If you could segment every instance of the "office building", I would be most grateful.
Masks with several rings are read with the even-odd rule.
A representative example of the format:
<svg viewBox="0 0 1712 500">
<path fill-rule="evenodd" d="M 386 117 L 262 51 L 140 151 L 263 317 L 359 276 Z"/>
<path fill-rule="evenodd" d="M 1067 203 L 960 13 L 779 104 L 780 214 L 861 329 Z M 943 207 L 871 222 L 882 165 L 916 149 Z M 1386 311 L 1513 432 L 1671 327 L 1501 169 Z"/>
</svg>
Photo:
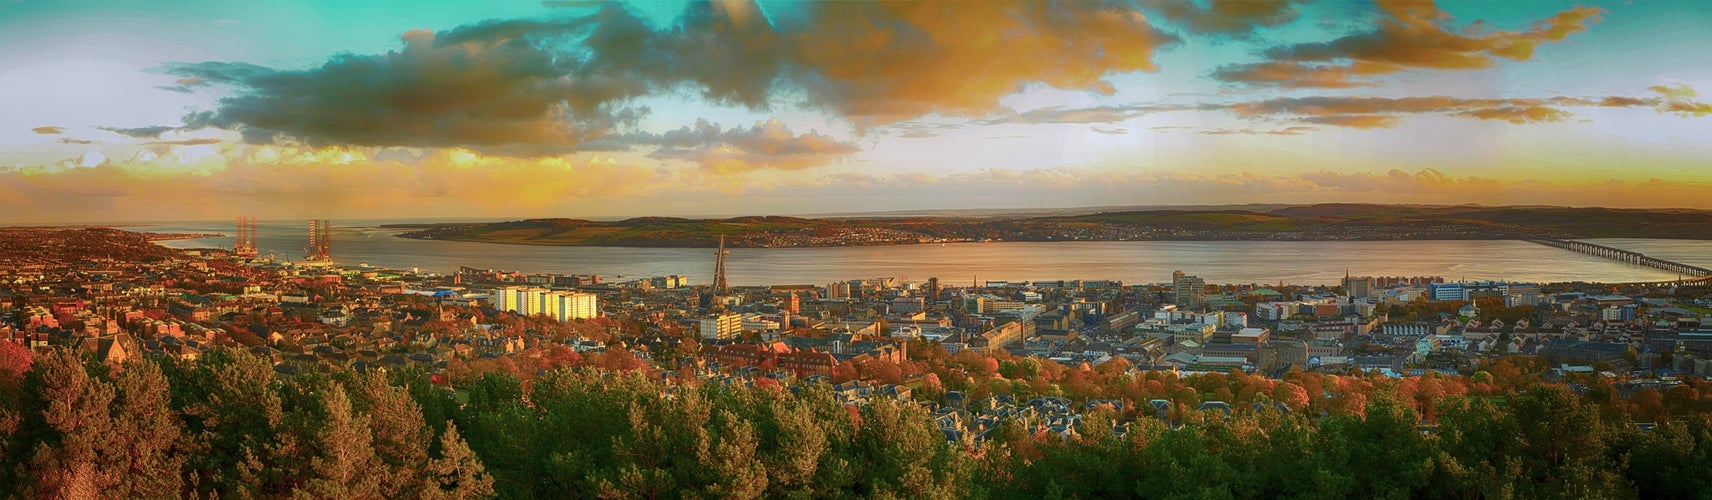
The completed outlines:
<svg viewBox="0 0 1712 500">
<path fill-rule="evenodd" d="M 1184 274 L 1182 271 L 1176 271 L 1173 276 L 1174 304 L 1181 307 L 1196 308 L 1202 306 L 1205 289 L 1205 281 L 1201 278 Z"/>
<path fill-rule="evenodd" d="M 1358 299 L 1371 297 L 1376 286 L 1376 280 L 1372 277 L 1354 277 L 1346 275 L 1342 282 L 1342 286 L 1347 296 L 1353 299 Z"/>
</svg>

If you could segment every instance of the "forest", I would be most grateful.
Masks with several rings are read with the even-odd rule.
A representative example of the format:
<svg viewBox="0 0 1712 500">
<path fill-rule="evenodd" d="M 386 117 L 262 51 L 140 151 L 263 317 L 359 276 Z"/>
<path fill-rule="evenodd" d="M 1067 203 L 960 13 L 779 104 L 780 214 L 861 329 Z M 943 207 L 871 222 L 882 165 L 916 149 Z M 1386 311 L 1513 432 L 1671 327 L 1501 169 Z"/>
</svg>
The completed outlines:
<svg viewBox="0 0 1712 500">
<path fill-rule="evenodd" d="M 1293 371 L 1277 380 L 1235 372 L 1194 375 L 1136 371 L 1115 362 L 1071 367 L 1032 358 L 1003 358 L 920 349 L 911 361 L 930 373 L 912 402 L 877 397 L 842 403 L 828 383 L 712 382 L 685 371 L 660 370 L 622 354 L 533 353 L 534 365 L 466 365 L 449 378 L 411 370 L 382 374 L 338 369 L 279 375 L 270 360 L 239 351 L 212 350 L 196 361 L 151 358 L 110 366 L 66 350 L 32 351 L 0 342 L 0 492 L 25 498 L 824 498 L 1168 498 L 1335 497 L 1378 498 L 1695 498 L 1712 493 L 1712 384 L 1696 380 L 1669 388 L 1630 390 L 1606 377 L 1548 383 L 1541 363 L 1527 358 L 1501 359 L 1470 377 L 1434 375 L 1406 378 Z M 1064 434 L 1014 419 L 980 438 L 942 434 L 932 409 L 950 389 L 975 395 L 1047 396 L 1124 402 L 1085 409 L 1075 432 Z M 1235 412 L 1196 411 L 1200 401 L 1229 402 Z M 1155 399 L 1173 402 L 1166 416 L 1140 403 Z"/>
</svg>

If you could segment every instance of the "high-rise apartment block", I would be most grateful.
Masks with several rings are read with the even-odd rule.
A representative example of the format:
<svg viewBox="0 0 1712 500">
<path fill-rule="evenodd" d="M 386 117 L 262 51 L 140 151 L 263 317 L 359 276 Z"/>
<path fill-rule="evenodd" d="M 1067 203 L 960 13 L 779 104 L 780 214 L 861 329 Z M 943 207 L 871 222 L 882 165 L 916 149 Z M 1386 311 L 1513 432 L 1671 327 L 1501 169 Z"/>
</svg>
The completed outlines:
<svg viewBox="0 0 1712 500">
<path fill-rule="evenodd" d="M 506 287 L 494 291 L 492 301 L 495 309 L 513 312 L 528 316 L 543 314 L 561 321 L 599 317 L 598 297 L 591 293 L 559 291 L 542 288 L 526 287 Z"/>
</svg>

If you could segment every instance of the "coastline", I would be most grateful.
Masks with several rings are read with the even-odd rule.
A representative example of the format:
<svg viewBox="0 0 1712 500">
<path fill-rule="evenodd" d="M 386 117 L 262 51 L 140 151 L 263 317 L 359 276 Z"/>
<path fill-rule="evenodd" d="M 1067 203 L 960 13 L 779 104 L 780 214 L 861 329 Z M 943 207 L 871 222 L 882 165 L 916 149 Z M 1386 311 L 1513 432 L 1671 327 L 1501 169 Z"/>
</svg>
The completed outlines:
<svg viewBox="0 0 1712 500">
<path fill-rule="evenodd" d="M 1016 243 L 1086 243 L 1109 242 L 1254 242 L 1258 241 L 1295 242 L 1367 242 L 1390 241 L 1522 241 L 1528 236 L 1510 235 L 1495 237 L 1477 237 L 1457 238 L 1434 236 L 1411 238 L 1301 238 L 1220 238 L 1198 237 L 1170 238 L 1092 239 L 1007 239 L 955 240 L 920 242 L 884 242 L 819 245 L 755 246 L 727 242 L 726 249 L 769 249 L 910 246 L 944 244 Z M 390 235 L 396 238 L 411 240 L 456 242 L 541 247 L 634 248 L 690 248 L 713 249 L 718 247 L 718 243 L 688 242 L 664 242 L 652 245 L 622 244 L 542 242 L 464 238 L 416 237 L 401 233 Z M 1649 239 L 1671 239 L 1689 241 L 1707 241 L 1712 239 L 1651 237 Z"/>
<path fill-rule="evenodd" d="M 155 233 L 136 231 L 128 231 L 142 235 L 151 242 L 209 238 L 217 238 L 230 237 L 230 235 L 218 233 Z M 101 226 L 113 228 L 112 226 Z"/>
</svg>

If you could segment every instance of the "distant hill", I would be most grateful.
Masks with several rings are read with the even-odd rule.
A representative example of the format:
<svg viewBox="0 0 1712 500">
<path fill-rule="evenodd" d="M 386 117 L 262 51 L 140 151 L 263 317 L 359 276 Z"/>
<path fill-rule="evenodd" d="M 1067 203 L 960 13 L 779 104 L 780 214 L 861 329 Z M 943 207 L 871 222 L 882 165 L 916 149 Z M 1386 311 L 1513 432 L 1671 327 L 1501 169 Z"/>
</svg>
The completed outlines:
<svg viewBox="0 0 1712 500">
<path fill-rule="evenodd" d="M 395 225 L 387 227 L 411 229 L 400 237 L 538 245 L 673 247 L 704 247 L 716 245 L 722 236 L 731 247 L 811 247 L 982 241 L 1263 240 L 1355 240 L 1512 239 L 1531 236 L 1570 238 L 1638 237 L 1643 238 L 1712 239 L 1712 212 L 1675 209 L 1627 209 L 1519 206 L 1504 207 L 1355 204 L 1320 204 L 1299 206 L 1259 206 L 1114 210 L 1102 211 L 1045 210 L 1049 215 L 1001 215 L 978 211 L 962 216 L 911 216 L 821 217 L 748 216 L 719 219 L 644 217 L 609 222 L 559 218 L 495 222 Z"/>
</svg>

